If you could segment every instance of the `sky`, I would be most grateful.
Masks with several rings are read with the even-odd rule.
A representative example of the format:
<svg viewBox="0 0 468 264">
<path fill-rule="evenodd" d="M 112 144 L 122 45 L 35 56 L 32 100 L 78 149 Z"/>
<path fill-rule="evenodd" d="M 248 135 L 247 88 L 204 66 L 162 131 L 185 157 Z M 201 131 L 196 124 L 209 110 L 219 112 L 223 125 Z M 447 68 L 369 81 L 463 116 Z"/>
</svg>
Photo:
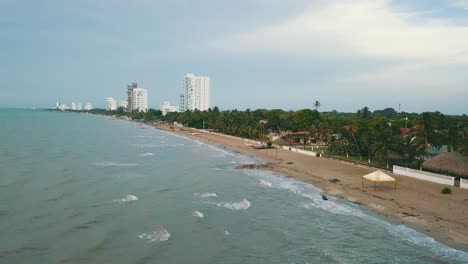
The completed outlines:
<svg viewBox="0 0 468 264">
<path fill-rule="evenodd" d="M 99 107 L 104 107 L 106 96 L 122 100 L 126 98 L 126 85 L 135 82 L 148 91 L 150 108 L 157 108 L 165 100 L 177 105 L 185 73 L 211 77 L 211 105 L 224 110 L 237 109 L 279 108 L 289 110 L 312 108 L 315 101 L 321 102 L 320 111 L 354 112 L 365 106 L 375 110 L 391 107 L 409 112 L 438 111 L 448 114 L 468 114 L 468 0 L 274 0 L 132 0 L 85 0 L 75 1 L 53 0 L 0 0 L 0 78 L 3 83 L 1 87 L 0 107 L 54 107 L 56 102 L 90 102 Z"/>
</svg>

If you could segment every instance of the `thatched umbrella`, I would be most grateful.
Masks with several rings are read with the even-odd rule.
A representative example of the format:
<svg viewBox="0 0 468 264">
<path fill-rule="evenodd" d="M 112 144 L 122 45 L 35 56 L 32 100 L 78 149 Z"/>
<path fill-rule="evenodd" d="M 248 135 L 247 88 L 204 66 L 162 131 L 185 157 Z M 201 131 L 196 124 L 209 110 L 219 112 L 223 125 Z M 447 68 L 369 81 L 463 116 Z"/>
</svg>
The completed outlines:
<svg viewBox="0 0 468 264">
<path fill-rule="evenodd" d="M 454 174 L 460 176 L 468 177 L 468 157 L 463 156 L 459 154 L 451 153 L 442 153 L 424 162 L 422 165 L 423 168 L 438 172 Z"/>
</svg>

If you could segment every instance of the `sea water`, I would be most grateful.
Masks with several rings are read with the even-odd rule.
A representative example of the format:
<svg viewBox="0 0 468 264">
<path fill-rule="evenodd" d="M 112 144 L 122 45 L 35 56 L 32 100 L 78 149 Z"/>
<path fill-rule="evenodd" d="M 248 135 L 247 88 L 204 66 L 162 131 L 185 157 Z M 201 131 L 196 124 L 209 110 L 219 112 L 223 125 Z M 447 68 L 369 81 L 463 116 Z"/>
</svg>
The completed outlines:
<svg viewBox="0 0 468 264">
<path fill-rule="evenodd" d="M 65 113 L 36 110 L 0 110 L 0 263 L 468 263 L 467 249 L 453 249 L 405 226 L 390 223 L 355 205 L 332 197 L 325 201 L 321 199 L 322 189 L 266 171 L 233 169 L 238 164 L 256 163 L 261 160 L 219 147 L 210 145 L 138 124 L 90 114 Z"/>
</svg>

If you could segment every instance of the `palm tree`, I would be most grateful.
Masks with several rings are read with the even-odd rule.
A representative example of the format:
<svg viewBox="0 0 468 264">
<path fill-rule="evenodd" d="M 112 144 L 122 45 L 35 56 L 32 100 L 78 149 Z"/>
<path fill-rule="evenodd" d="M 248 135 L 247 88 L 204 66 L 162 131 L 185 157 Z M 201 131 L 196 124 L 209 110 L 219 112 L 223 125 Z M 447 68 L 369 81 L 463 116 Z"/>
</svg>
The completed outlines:
<svg viewBox="0 0 468 264">
<path fill-rule="evenodd" d="M 385 162 L 388 170 L 389 168 L 389 156 L 392 154 L 399 154 L 399 143 L 400 139 L 399 136 L 394 136 L 392 132 L 388 127 L 380 126 L 378 130 L 376 131 L 376 135 L 375 142 L 370 146 L 375 158 L 382 162 Z"/>
<path fill-rule="evenodd" d="M 321 105 L 319 101 L 316 100 L 313 105 L 316 111 L 317 110 L 318 112 L 318 109 Z"/>
<path fill-rule="evenodd" d="M 355 133 L 358 131 L 358 127 L 356 125 L 352 124 L 351 124 L 343 127 L 347 133 L 351 134 L 351 135 L 354 141 L 357 148 L 359 155 L 361 161 L 362 159 L 362 158 L 360 150 L 355 137 Z"/>
</svg>

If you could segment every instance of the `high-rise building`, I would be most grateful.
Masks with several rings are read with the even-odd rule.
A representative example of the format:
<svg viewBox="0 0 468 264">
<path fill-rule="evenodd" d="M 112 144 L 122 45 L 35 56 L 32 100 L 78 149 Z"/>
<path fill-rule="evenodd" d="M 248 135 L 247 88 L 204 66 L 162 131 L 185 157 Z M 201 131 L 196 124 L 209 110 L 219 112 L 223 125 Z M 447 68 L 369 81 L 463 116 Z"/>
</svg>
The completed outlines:
<svg viewBox="0 0 468 264">
<path fill-rule="evenodd" d="M 71 105 L 71 110 L 76 110 L 76 106 L 75 102 L 72 102 Z"/>
<path fill-rule="evenodd" d="M 109 111 L 113 111 L 117 109 L 117 103 L 115 99 L 110 97 L 109 97 L 107 98 L 106 99 L 106 110 Z"/>
<path fill-rule="evenodd" d="M 197 109 L 201 111 L 207 111 L 210 107 L 210 78 L 203 76 L 197 76 L 193 74 L 187 74 L 184 79 L 184 86 L 182 94 L 180 96 L 180 111 L 184 111 L 188 110 L 193 111 Z"/>
<path fill-rule="evenodd" d="M 77 111 L 81 111 L 82 110 L 82 106 L 81 102 L 77 102 L 75 108 Z"/>
<path fill-rule="evenodd" d="M 170 103 L 168 102 L 163 102 L 163 105 L 160 105 L 160 111 L 161 111 L 163 116 L 170 112 L 179 112 L 179 107 L 177 106 L 170 105 Z"/>
<path fill-rule="evenodd" d="M 140 88 L 137 87 L 137 83 L 132 83 L 132 85 L 128 85 L 127 90 L 128 100 L 127 111 L 131 112 L 134 111 L 141 111 L 146 112 L 148 109 L 148 105 L 147 90 Z"/>
</svg>

